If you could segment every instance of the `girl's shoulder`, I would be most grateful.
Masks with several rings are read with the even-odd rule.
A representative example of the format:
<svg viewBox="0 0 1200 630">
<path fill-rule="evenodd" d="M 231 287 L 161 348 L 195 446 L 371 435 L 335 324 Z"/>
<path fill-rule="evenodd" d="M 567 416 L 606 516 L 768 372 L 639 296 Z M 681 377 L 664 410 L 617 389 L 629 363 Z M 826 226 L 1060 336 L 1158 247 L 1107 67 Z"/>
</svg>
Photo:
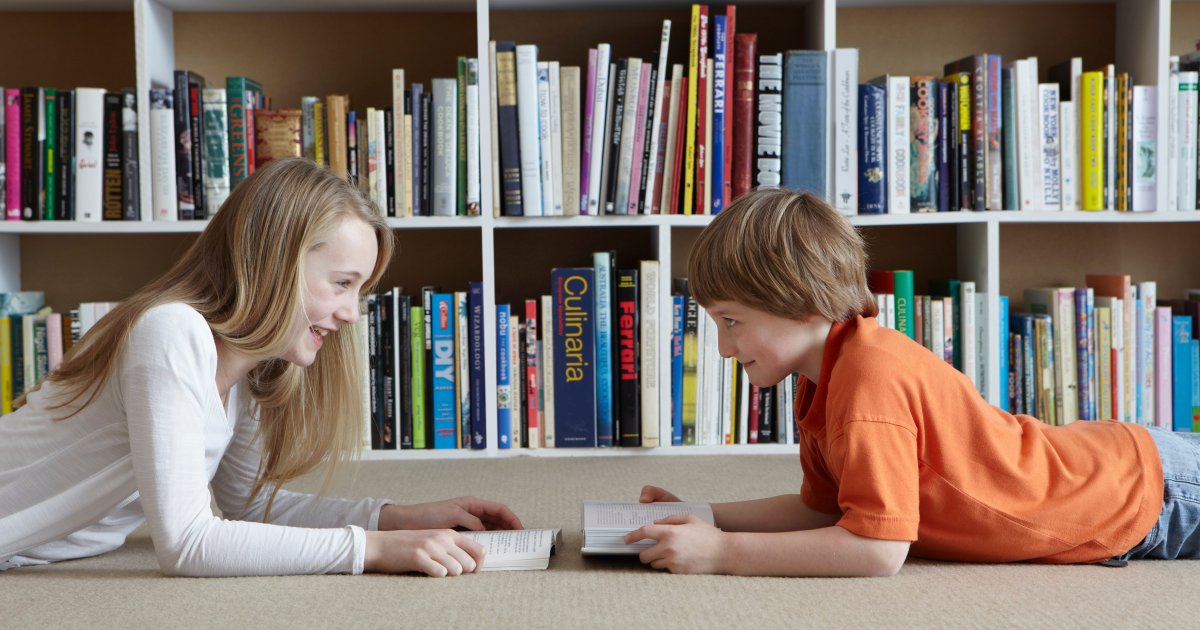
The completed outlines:
<svg viewBox="0 0 1200 630">
<path fill-rule="evenodd" d="M 179 302 L 154 306 L 143 313 L 134 324 L 128 340 L 129 348 L 137 354 L 151 354 L 155 355 L 181 353 L 206 356 L 210 355 L 215 359 L 215 349 L 212 332 L 203 316 L 191 306 Z"/>
</svg>

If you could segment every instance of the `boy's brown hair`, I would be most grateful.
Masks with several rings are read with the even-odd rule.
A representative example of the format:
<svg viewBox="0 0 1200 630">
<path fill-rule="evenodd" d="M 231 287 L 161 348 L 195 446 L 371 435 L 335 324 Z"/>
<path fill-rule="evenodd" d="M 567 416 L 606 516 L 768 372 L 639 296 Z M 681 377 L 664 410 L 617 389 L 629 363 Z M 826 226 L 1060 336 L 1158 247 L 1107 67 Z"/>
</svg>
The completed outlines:
<svg viewBox="0 0 1200 630">
<path fill-rule="evenodd" d="M 879 311 L 866 283 L 867 259 L 864 240 L 858 230 L 828 204 L 813 194 L 782 189 L 757 189 L 742 196 L 714 218 L 693 246 L 688 265 L 690 291 L 702 306 L 718 301 L 731 301 L 797 321 L 814 314 L 835 323 L 859 315 L 873 317 Z"/>
</svg>

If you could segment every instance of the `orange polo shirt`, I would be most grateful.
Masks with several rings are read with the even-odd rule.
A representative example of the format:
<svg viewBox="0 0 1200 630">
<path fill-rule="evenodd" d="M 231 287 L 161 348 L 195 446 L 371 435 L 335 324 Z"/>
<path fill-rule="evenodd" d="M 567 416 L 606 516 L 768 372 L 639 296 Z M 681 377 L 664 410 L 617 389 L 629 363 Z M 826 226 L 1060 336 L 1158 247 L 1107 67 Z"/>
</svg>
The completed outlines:
<svg viewBox="0 0 1200 630">
<path fill-rule="evenodd" d="M 1162 467 L 1154 440 L 1142 426 L 1106 421 L 1082 421 L 1055 428 L 1027 415 L 1015 416 L 985 402 L 965 375 L 899 332 L 879 327 L 872 317 L 834 323 L 825 345 L 818 384 L 801 378 L 796 408 L 803 474 L 801 497 L 813 510 L 842 515 L 838 525 L 858 535 L 880 539 L 913 541 L 911 555 L 928 558 L 980 562 L 1033 561 L 1056 563 L 1099 562 L 1129 550 L 1146 536 L 1160 514 L 1163 497 Z"/>
</svg>

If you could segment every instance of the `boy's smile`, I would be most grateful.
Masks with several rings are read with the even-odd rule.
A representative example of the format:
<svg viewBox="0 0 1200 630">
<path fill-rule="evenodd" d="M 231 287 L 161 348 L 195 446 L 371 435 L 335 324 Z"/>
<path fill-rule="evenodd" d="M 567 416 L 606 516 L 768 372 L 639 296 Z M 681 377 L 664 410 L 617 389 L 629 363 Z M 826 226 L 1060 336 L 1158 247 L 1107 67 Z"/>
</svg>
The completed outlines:
<svg viewBox="0 0 1200 630">
<path fill-rule="evenodd" d="M 815 315 L 799 320 L 786 318 L 732 301 L 717 301 L 707 306 L 707 311 L 716 323 L 718 334 L 718 349 L 722 357 L 734 357 L 741 363 L 752 384 L 761 387 L 773 386 L 794 372 L 799 372 L 815 383 L 819 375 L 825 339 L 832 324 Z"/>
</svg>

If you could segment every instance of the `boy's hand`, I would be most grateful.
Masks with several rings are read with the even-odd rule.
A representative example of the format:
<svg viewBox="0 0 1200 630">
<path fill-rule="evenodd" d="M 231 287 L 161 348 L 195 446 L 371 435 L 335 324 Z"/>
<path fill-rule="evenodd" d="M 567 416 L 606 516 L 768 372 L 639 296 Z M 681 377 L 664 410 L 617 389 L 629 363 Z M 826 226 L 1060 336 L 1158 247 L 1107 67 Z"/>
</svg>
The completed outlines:
<svg viewBox="0 0 1200 630">
<path fill-rule="evenodd" d="M 728 535 L 694 515 L 674 515 L 656 521 L 631 532 L 625 536 L 625 543 L 631 544 L 644 539 L 653 539 L 657 543 L 639 553 L 640 560 L 656 569 L 664 569 L 674 573 L 697 574 L 726 573 L 723 551 L 726 546 L 722 538 Z"/>
<path fill-rule="evenodd" d="M 473 497 L 459 497 L 453 499 L 406 506 L 388 504 L 381 509 L 378 528 L 382 531 L 398 530 L 452 529 L 461 528 L 474 531 L 485 530 L 516 530 L 523 529 L 521 522 L 509 508 L 502 504 Z"/>
<path fill-rule="evenodd" d="M 419 572 L 434 577 L 456 576 L 466 573 L 477 572 L 483 561 L 485 553 L 484 547 L 457 532 L 445 529 L 432 530 L 402 531 L 366 531 L 366 547 L 364 570 L 370 572 L 395 573 Z"/>
<path fill-rule="evenodd" d="M 638 501 L 642 503 L 667 502 L 678 502 L 681 500 L 673 494 L 659 487 L 650 485 L 645 485 L 642 490 Z"/>
</svg>

